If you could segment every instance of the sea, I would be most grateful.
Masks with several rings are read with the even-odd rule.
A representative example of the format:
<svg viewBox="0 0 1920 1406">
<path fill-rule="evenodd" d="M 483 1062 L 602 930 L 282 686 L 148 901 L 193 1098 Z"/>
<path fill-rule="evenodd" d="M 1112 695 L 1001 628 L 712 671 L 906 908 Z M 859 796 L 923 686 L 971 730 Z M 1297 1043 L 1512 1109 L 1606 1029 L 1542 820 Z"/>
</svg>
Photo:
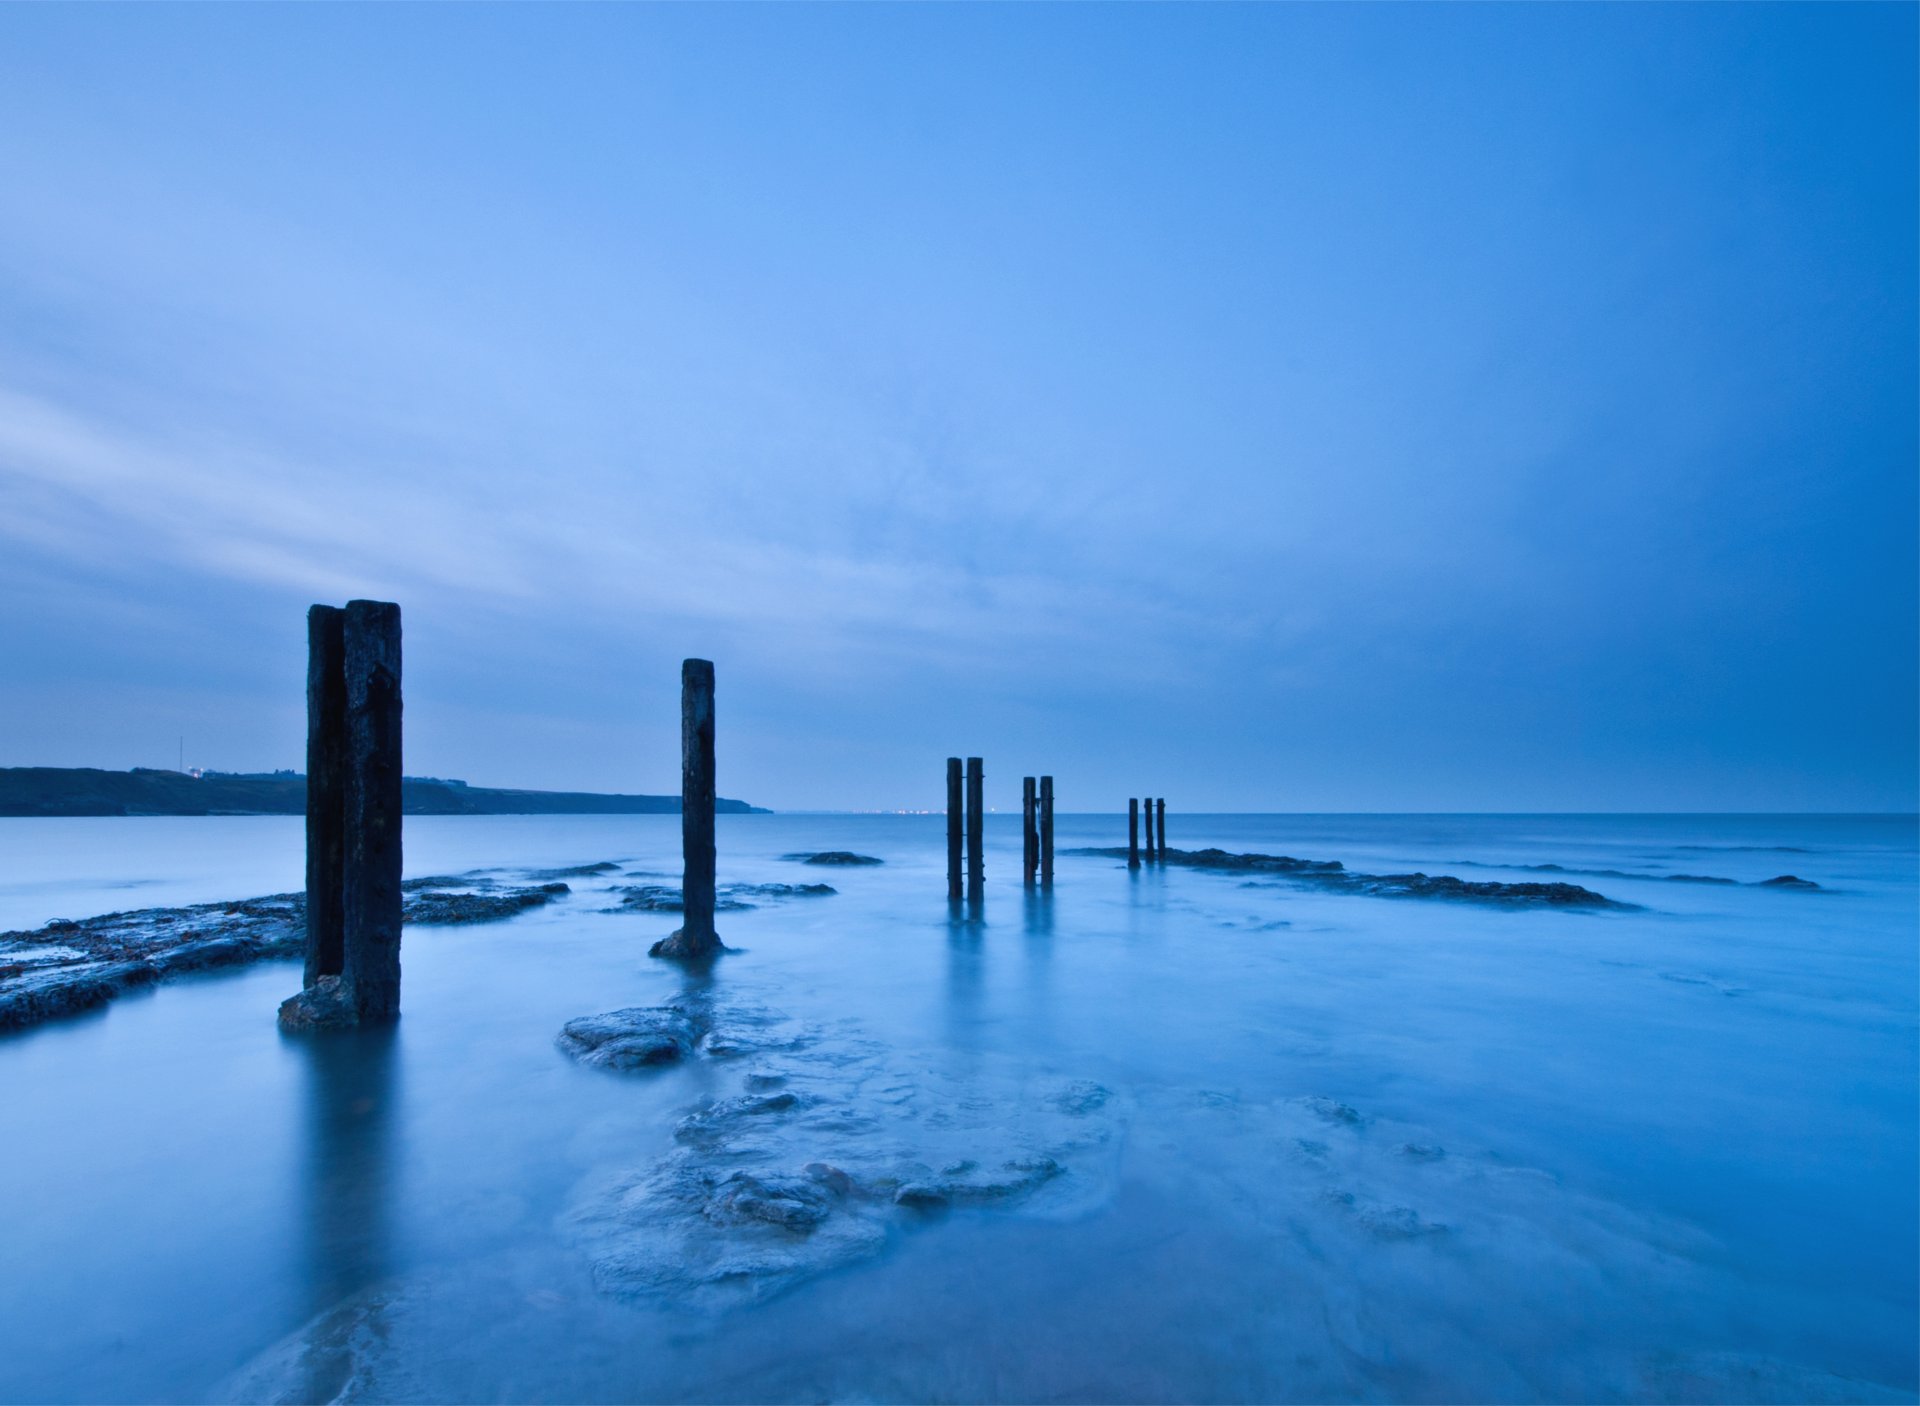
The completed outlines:
<svg viewBox="0 0 1920 1406">
<path fill-rule="evenodd" d="M 677 816 L 413 817 L 405 823 L 407 874 L 495 876 L 605 864 L 552 905 L 497 924 L 405 930 L 401 1021 L 390 1031 L 296 1039 L 275 1027 L 300 965 L 280 960 L 158 984 L 87 1015 L 0 1038 L 0 1401 L 1915 1401 L 1920 1382 L 1920 829 L 1914 816 L 1167 815 L 1171 844 L 1339 861 L 1354 872 L 1577 883 L 1623 906 L 1591 911 L 1327 891 L 1275 874 L 1216 872 L 1071 851 L 1125 844 L 1123 815 L 1062 815 L 1054 885 L 1023 885 L 1019 817 L 991 815 L 980 902 L 948 902 L 942 816 L 745 814 L 717 820 L 722 884 L 829 884 L 832 894 L 767 891 L 719 917 L 729 954 L 699 980 L 646 955 L 677 918 L 620 906 L 621 887 L 678 882 Z M 0 931 L 107 912 L 287 893 L 303 882 L 299 818 L 0 819 Z M 579 1062 L 555 1041 L 576 1017 L 694 1000 L 732 1035 L 678 1064 L 616 1070 Z M 824 1224 L 763 1219 L 734 1193 L 800 1180 L 849 1190 Z M 849 850 L 881 864 L 822 868 L 787 856 Z"/>
</svg>

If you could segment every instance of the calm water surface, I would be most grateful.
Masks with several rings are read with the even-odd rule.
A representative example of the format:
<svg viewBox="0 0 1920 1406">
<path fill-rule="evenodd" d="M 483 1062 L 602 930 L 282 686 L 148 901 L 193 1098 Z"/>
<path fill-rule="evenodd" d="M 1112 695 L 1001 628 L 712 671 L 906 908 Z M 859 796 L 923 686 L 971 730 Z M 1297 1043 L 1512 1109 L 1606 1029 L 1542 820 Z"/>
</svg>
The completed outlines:
<svg viewBox="0 0 1920 1406">
<path fill-rule="evenodd" d="M 289 962 L 171 983 L 87 1017 L 0 1040 L 0 1399 L 46 1401 L 280 1399 L 1914 1400 L 1920 1233 L 1920 907 L 1913 819 L 1664 817 L 1170 817 L 1174 843 L 1341 859 L 1358 870 L 1522 879 L 1545 862 L 1636 877 L 1567 876 L 1641 910 L 1597 915 L 1360 898 L 1063 856 L 1051 897 L 1021 893 L 1017 817 L 994 817 L 982 911 L 949 912 L 939 817 L 720 817 L 721 881 L 830 881 L 839 894 L 724 916 L 720 993 L 781 1011 L 903 1078 L 937 1079 L 956 1109 L 1013 1120 L 1033 1079 L 1092 1081 L 1110 1092 L 1111 1146 L 1069 1173 L 1080 1194 L 1061 1203 L 961 1212 L 895 1230 L 882 1252 L 760 1303 L 718 1310 L 601 1292 L 571 1216 L 602 1178 L 661 1158 L 688 1108 L 738 1077 L 714 1064 L 625 1078 L 573 1065 L 552 1043 L 570 1017 L 672 998 L 683 978 L 643 954 L 671 918 L 606 912 L 605 878 L 549 909 L 489 928 L 407 930 L 403 1021 L 389 1034 L 290 1041 L 272 1019 L 300 976 Z M 297 819 L 0 820 L 0 926 L 290 890 L 301 882 Z M 617 861 L 677 875 L 677 817 L 434 817 L 407 821 L 408 874 Z M 821 871 L 778 857 L 823 847 L 880 855 L 882 868 Z M 1068 816 L 1060 845 L 1115 843 L 1123 820 Z M 1817 894 L 1744 886 L 1784 872 L 1819 882 Z M 1674 873 L 1740 879 L 1742 887 L 1669 882 Z"/>
</svg>

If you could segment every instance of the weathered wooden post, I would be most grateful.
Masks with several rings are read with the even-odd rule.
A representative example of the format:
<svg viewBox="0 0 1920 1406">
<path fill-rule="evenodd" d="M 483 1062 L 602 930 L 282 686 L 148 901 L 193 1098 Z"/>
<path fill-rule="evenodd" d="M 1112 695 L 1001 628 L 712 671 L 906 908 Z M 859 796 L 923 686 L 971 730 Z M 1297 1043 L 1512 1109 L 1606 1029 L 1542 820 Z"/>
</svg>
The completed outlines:
<svg viewBox="0 0 1920 1406">
<path fill-rule="evenodd" d="M 1164 863 L 1167 853 L 1167 844 L 1165 826 L 1165 798 L 1158 798 L 1155 803 L 1156 814 L 1157 846 L 1160 857 Z"/>
<path fill-rule="evenodd" d="M 1036 778 L 1030 776 L 1023 778 L 1023 885 L 1031 888 L 1035 882 L 1039 859 L 1039 841 L 1037 817 L 1037 797 Z"/>
<path fill-rule="evenodd" d="M 1152 798 L 1143 798 L 1141 802 L 1143 809 L 1145 858 L 1150 864 L 1157 856 L 1155 839 L 1154 804 Z"/>
<path fill-rule="evenodd" d="M 963 806 L 962 791 L 962 763 L 959 757 L 948 757 L 946 765 L 947 864 L 949 899 L 959 899 L 962 893 Z"/>
<path fill-rule="evenodd" d="M 1054 859 L 1054 798 L 1053 777 L 1044 775 L 1040 780 L 1040 856 L 1041 882 L 1044 887 L 1051 887 L 1053 881 Z"/>
<path fill-rule="evenodd" d="M 984 883 L 984 810 L 983 797 L 984 777 L 983 760 L 978 757 L 969 757 L 967 761 L 968 885 L 969 895 L 976 898 L 980 896 Z"/>
<path fill-rule="evenodd" d="M 682 927 L 653 945 L 649 954 L 694 963 L 708 962 L 722 950 L 714 925 L 716 873 L 715 818 L 714 666 L 710 661 L 689 658 L 682 663 L 682 734 L 683 758 L 682 820 L 683 846 Z"/>
<path fill-rule="evenodd" d="M 339 976 L 343 971 L 344 789 L 346 750 L 346 699 L 342 609 L 316 604 L 308 612 L 309 656 L 307 680 L 308 734 L 306 776 L 306 943 L 303 987 L 311 988 L 323 976 Z"/>
<path fill-rule="evenodd" d="M 1140 806 L 1138 798 L 1129 798 L 1128 835 L 1128 868 L 1138 868 L 1140 863 L 1139 842 L 1139 812 Z"/>
<path fill-rule="evenodd" d="M 348 753 L 344 805 L 346 841 L 342 891 L 343 969 L 352 990 L 356 1016 L 363 1025 L 395 1019 L 399 1013 L 402 904 L 402 777 L 401 612 L 396 604 L 360 600 L 349 602 L 344 613 L 343 632 Z"/>
<path fill-rule="evenodd" d="M 396 604 L 356 599 L 343 609 L 315 605 L 308 614 L 307 941 L 302 991 L 281 1004 L 278 1020 L 289 1031 L 389 1022 L 399 1015 L 402 908 L 402 710 L 401 611 Z"/>
</svg>

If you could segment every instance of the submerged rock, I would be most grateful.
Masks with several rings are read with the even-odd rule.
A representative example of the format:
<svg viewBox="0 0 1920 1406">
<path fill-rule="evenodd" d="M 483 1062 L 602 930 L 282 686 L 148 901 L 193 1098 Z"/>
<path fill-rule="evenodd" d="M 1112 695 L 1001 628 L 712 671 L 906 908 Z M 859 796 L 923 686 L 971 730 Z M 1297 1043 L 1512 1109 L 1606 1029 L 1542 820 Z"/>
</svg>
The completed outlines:
<svg viewBox="0 0 1920 1406">
<path fill-rule="evenodd" d="M 1812 881 L 1805 880 L 1793 875 L 1781 875 L 1761 882 L 1759 886 L 1775 888 L 1818 890 L 1821 886 Z"/>
<path fill-rule="evenodd" d="M 565 882 L 551 882 L 534 887 L 511 889 L 502 891 L 454 892 L 433 890 L 414 893 L 406 899 L 403 921 L 412 924 L 450 925 L 500 921 L 537 907 L 542 907 L 572 892 Z"/>
<path fill-rule="evenodd" d="M 1304 886 L 1335 892 L 1378 897 L 1451 899 L 1518 906 L 1629 910 L 1634 907 L 1571 883 L 1471 881 L 1427 874 L 1371 875 L 1347 870 L 1341 862 L 1259 854 L 1234 854 L 1214 848 L 1193 851 L 1169 849 L 1144 858 L 1146 862 L 1223 872 L 1272 874 Z M 1071 854 L 1125 859 L 1129 852 L 1124 848 L 1090 848 L 1065 851 Z"/>
<path fill-rule="evenodd" d="M 637 1020 L 668 1012 L 688 1019 L 696 1057 L 739 1047 L 739 1093 L 701 1099 L 678 1121 L 672 1148 L 643 1168 L 590 1184 L 566 1222 L 591 1261 L 596 1284 L 611 1293 L 660 1297 L 679 1307 L 718 1307 L 759 1300 L 879 1251 L 891 1235 L 932 1225 L 946 1212 L 1043 1204 L 1055 1210 L 1105 1197 L 1113 1183 L 1117 1113 L 1111 1092 L 1089 1081 L 1002 1079 L 995 1097 L 983 1097 L 976 1071 L 952 1081 L 891 1062 L 891 1052 L 873 1043 L 800 1031 L 777 1012 L 684 1000 L 670 1007 L 590 1018 L 592 1036 L 613 1038 Z"/>
<path fill-rule="evenodd" d="M 837 891 L 825 883 L 799 885 L 779 883 L 755 884 L 734 883 L 717 886 L 715 912 L 746 911 L 759 906 L 754 900 L 780 900 L 834 895 Z M 643 884 L 617 887 L 612 891 L 620 897 L 616 908 L 605 911 L 630 911 L 676 913 L 685 911 L 681 887 L 662 884 Z"/>
<path fill-rule="evenodd" d="M 619 863 L 610 860 L 561 868 L 526 871 L 527 877 L 536 880 L 559 880 L 602 876 L 619 872 Z"/>
<path fill-rule="evenodd" d="M 881 865 L 884 861 L 878 858 L 847 851 L 792 852 L 781 857 L 786 860 L 815 865 L 847 867 Z"/>
<path fill-rule="evenodd" d="M 674 1063 L 690 1056 L 703 1030 L 692 1015 L 680 1007 L 666 1006 L 655 1008 L 628 1008 L 573 1020 L 566 1023 L 557 1039 L 560 1048 L 585 1065 L 616 1070 L 642 1069 Z"/>
</svg>

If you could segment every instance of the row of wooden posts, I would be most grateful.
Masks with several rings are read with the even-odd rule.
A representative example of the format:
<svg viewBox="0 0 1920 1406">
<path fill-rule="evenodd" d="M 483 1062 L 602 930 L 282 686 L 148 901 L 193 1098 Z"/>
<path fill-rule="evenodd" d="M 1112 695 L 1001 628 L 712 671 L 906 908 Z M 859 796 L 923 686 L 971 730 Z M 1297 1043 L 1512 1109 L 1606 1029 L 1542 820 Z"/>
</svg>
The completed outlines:
<svg viewBox="0 0 1920 1406">
<path fill-rule="evenodd" d="M 1141 860 L 1141 823 L 1144 813 L 1145 827 L 1145 857 L 1150 861 L 1164 856 L 1167 851 L 1165 824 L 1165 798 L 1130 798 L 1128 804 L 1129 810 L 1128 867 L 1139 867 Z"/>
<path fill-rule="evenodd" d="M 307 926 L 303 990 L 281 1006 L 281 1021 L 290 1028 L 383 1022 L 397 1017 L 400 993 L 402 760 L 401 615 L 393 603 L 354 600 L 343 608 L 315 604 L 308 613 Z M 715 813 L 714 668 L 709 660 L 687 659 L 682 670 L 682 762 L 683 920 L 681 928 L 652 946 L 651 954 L 701 964 L 723 951 L 714 926 L 716 875 Z M 977 900 L 984 886 L 984 766 L 981 757 L 966 758 L 949 757 L 946 764 L 948 892 L 956 900 L 964 893 Z M 1051 887 L 1054 876 L 1054 781 L 1052 776 L 1023 777 L 1023 882 Z M 1164 801 L 1129 800 L 1129 866 L 1140 865 L 1140 811 L 1145 804 L 1147 859 L 1166 853 Z"/>
<path fill-rule="evenodd" d="M 964 893 L 977 899 L 984 887 L 984 769 L 982 757 L 966 758 L 963 801 L 962 760 L 951 756 L 946 761 L 948 897 L 955 900 L 963 896 L 963 843 L 965 852 Z M 1052 776 L 1023 777 L 1023 883 L 1030 887 L 1037 883 L 1050 888 L 1054 869 L 1054 784 Z"/>
</svg>

